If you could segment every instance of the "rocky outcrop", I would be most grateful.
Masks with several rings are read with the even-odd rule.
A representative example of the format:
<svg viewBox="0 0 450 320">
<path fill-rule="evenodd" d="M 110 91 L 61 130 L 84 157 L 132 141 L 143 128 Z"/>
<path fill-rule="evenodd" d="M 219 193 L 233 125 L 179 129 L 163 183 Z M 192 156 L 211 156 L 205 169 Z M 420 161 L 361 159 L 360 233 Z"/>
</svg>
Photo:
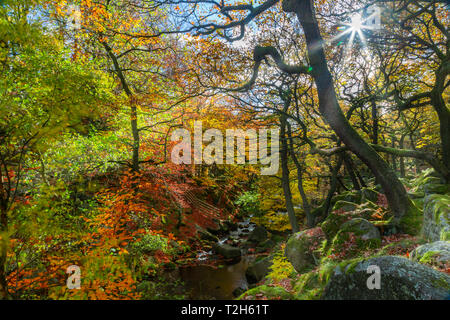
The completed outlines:
<svg viewBox="0 0 450 320">
<path fill-rule="evenodd" d="M 379 247 L 381 243 L 381 236 L 379 230 L 370 222 L 362 218 L 355 218 L 344 223 L 339 230 L 333 239 L 331 246 L 328 252 L 328 255 L 338 256 L 342 258 L 351 258 L 357 255 L 363 250 Z"/>
<path fill-rule="evenodd" d="M 293 266 L 296 271 L 300 273 L 315 266 L 320 256 L 315 252 L 320 246 L 323 240 L 325 240 L 325 235 L 320 227 L 316 228 L 310 229 L 299 232 L 291 236 L 288 241 L 286 245 L 285 251 L 285 255 L 290 262 Z"/>
<path fill-rule="evenodd" d="M 325 289 L 321 299 L 330 300 L 438 300 L 449 298 L 450 286 L 450 276 L 426 266 L 409 260 L 405 258 L 393 256 L 384 256 L 370 259 L 354 264 L 350 264 L 346 267 L 342 268 L 339 267 L 335 269 Z M 379 289 L 368 285 L 368 282 L 372 282 L 376 274 L 372 271 L 368 273 L 369 266 L 376 266 L 370 268 L 379 268 Z"/>
<path fill-rule="evenodd" d="M 450 262 L 450 241 L 435 241 L 437 242 L 428 243 L 420 246 L 416 248 L 410 253 L 409 258 L 413 261 L 426 264 L 432 266 L 445 268 Z"/>
<path fill-rule="evenodd" d="M 443 195 L 433 194 L 425 197 L 424 204 L 422 233 L 424 237 L 432 241 L 446 240 L 450 240 L 450 195 Z"/>
<path fill-rule="evenodd" d="M 360 205 L 344 201 L 338 201 L 334 206 L 332 211 L 321 225 L 322 229 L 326 235 L 327 239 L 331 241 L 344 223 L 354 218 L 363 218 L 367 220 L 372 219 L 377 212 L 377 210 L 382 210 L 381 208 L 372 202 L 368 201 Z"/>
</svg>

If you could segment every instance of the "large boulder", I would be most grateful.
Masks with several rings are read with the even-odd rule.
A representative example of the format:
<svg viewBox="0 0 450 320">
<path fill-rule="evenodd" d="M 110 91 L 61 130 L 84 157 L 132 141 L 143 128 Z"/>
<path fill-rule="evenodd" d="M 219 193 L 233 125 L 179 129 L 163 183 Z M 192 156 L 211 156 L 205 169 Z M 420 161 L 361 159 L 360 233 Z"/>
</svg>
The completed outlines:
<svg viewBox="0 0 450 320">
<path fill-rule="evenodd" d="M 286 245 L 285 251 L 285 255 L 290 262 L 293 266 L 296 271 L 300 273 L 315 266 L 319 260 L 319 256 L 316 252 L 320 247 L 322 242 L 326 239 L 325 235 L 320 227 L 310 229 L 299 232 L 291 236 L 288 241 Z"/>
<path fill-rule="evenodd" d="M 438 300 L 445 299 L 449 296 L 450 288 L 450 276 L 446 274 L 405 258 L 393 256 L 383 256 L 362 261 L 354 265 L 350 264 L 343 270 L 338 267 L 334 272 L 325 288 L 322 299 L 327 300 Z M 368 283 L 373 282 L 370 278 L 375 276 L 368 266 L 375 266 L 379 268 L 380 274 L 380 289 L 375 288 L 369 289 Z"/>
<path fill-rule="evenodd" d="M 372 240 L 378 240 L 381 238 L 379 230 L 371 223 L 365 219 L 361 218 L 355 218 L 343 224 L 340 230 L 340 233 L 353 232 L 357 234 L 361 239 L 365 241 Z"/>
<path fill-rule="evenodd" d="M 241 256 L 241 251 L 239 248 L 231 246 L 232 245 L 224 244 L 217 243 L 213 245 L 213 250 L 218 254 L 222 255 L 224 258 L 229 259 L 233 259 L 240 258 Z"/>
<path fill-rule="evenodd" d="M 450 262 L 450 241 L 435 241 L 437 242 L 428 243 L 420 246 L 416 248 L 410 253 L 409 258 L 413 261 L 422 263 L 441 268 L 445 268 Z"/>
<path fill-rule="evenodd" d="M 357 255 L 362 251 L 372 248 L 378 248 L 381 244 L 381 236 L 379 230 L 370 222 L 362 218 L 355 218 L 344 223 L 333 239 L 328 255 L 338 256 L 342 258 L 350 258 Z"/>
<path fill-rule="evenodd" d="M 450 195 L 443 195 L 433 194 L 425 197 L 424 204 L 423 220 L 422 233 L 424 237 L 431 241 L 450 240 Z"/>
<path fill-rule="evenodd" d="M 246 271 L 246 276 L 248 283 L 252 284 L 258 282 L 264 278 L 270 271 L 270 269 L 273 264 L 273 257 L 271 256 L 265 256 L 267 257 L 260 258 L 251 263 Z"/>
</svg>

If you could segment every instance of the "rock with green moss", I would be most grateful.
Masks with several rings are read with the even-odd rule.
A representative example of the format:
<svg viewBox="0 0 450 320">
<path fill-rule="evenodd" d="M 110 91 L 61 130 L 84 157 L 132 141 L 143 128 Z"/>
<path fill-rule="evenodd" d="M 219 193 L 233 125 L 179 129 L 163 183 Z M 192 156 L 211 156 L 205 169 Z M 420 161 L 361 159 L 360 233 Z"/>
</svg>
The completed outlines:
<svg viewBox="0 0 450 320">
<path fill-rule="evenodd" d="M 424 185 L 423 189 L 425 194 L 427 195 L 430 194 L 446 194 L 450 192 L 450 185 L 448 184 L 442 184 L 438 183 L 440 184 L 428 184 Z"/>
<path fill-rule="evenodd" d="M 342 269 L 337 267 L 325 288 L 322 299 L 327 300 L 439 300 L 448 298 L 450 287 L 450 276 L 427 266 L 409 260 L 405 258 L 393 256 L 383 256 L 361 261 L 354 266 L 349 267 Z M 379 275 L 380 285 L 378 289 L 368 285 L 376 283 L 377 272 L 367 272 L 370 270 L 379 270 Z"/>
<path fill-rule="evenodd" d="M 361 202 L 362 196 L 361 192 L 357 191 L 347 191 L 333 197 L 332 202 L 333 203 L 335 203 L 339 201 L 343 201 L 357 204 Z"/>
<path fill-rule="evenodd" d="M 425 238 L 433 241 L 437 241 L 441 240 L 443 241 L 450 240 L 450 195 L 442 195 L 434 194 L 426 197 L 424 203 L 423 220 L 422 233 Z"/>
<path fill-rule="evenodd" d="M 274 286 L 262 285 L 249 290 L 239 297 L 240 300 L 253 300 L 257 298 L 277 299 L 286 300 L 292 299 L 294 296 L 283 288 L 278 286 Z"/>
<path fill-rule="evenodd" d="M 273 264 L 273 256 L 265 256 L 267 257 L 260 258 L 251 263 L 246 271 L 246 276 L 248 283 L 252 284 L 255 283 L 259 282 L 261 280 L 270 272 L 270 268 Z"/>
<path fill-rule="evenodd" d="M 331 212 L 325 220 L 321 225 L 321 227 L 326 236 L 327 239 L 332 240 L 339 230 L 342 225 L 343 224 L 352 218 L 352 216 L 338 212 Z"/>
<path fill-rule="evenodd" d="M 416 248 L 410 253 L 409 258 L 414 261 L 430 265 L 430 266 L 443 267 L 450 262 L 450 241 L 435 241 L 437 242 L 428 243 L 420 246 Z"/>
<path fill-rule="evenodd" d="M 299 232 L 291 236 L 286 244 L 285 255 L 296 271 L 301 273 L 315 266 L 317 263 L 319 257 L 318 250 L 321 246 L 322 242 L 326 239 L 325 235 L 320 227 L 309 229 Z"/>
<path fill-rule="evenodd" d="M 381 243 L 381 236 L 379 230 L 370 222 L 362 218 L 355 218 L 343 224 L 338 232 L 333 239 L 331 246 L 328 252 L 328 255 L 332 255 L 339 256 L 343 258 L 348 258 L 353 257 L 366 250 L 379 247 Z"/>
<path fill-rule="evenodd" d="M 361 199 L 361 203 L 366 202 L 364 201 L 377 202 L 378 199 L 380 195 L 380 193 L 372 189 L 368 188 L 364 188 L 360 191 L 362 196 Z"/>
<path fill-rule="evenodd" d="M 380 233 L 378 229 L 371 223 L 365 219 L 361 218 L 355 218 L 343 224 L 339 232 L 353 232 L 363 240 L 369 240 L 380 239 Z"/>
<path fill-rule="evenodd" d="M 354 218 L 363 218 L 368 220 L 374 219 L 374 215 L 380 211 L 384 210 L 371 201 L 367 201 L 359 205 L 345 202 L 339 201 L 335 206 L 332 211 L 321 225 L 321 229 L 322 228 L 328 240 L 332 240 L 339 230 L 344 223 Z M 345 209 L 352 209 L 349 211 L 343 210 Z"/>
<path fill-rule="evenodd" d="M 357 203 L 341 200 L 338 200 L 334 205 L 332 211 L 336 211 L 338 210 L 346 212 L 352 211 L 356 210 L 356 209 L 358 205 Z"/>
</svg>

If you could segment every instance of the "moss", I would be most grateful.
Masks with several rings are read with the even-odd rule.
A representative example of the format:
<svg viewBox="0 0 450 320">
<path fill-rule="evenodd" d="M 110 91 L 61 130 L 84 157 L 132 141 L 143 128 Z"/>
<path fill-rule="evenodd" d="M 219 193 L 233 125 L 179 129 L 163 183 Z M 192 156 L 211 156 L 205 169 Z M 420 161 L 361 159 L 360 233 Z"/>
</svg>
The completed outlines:
<svg viewBox="0 0 450 320">
<path fill-rule="evenodd" d="M 336 267 L 336 263 L 329 260 L 323 259 L 319 269 L 311 271 L 307 273 L 302 274 L 297 280 L 294 286 L 295 295 L 295 299 L 302 300 L 316 300 L 320 299 L 325 288 L 333 272 Z"/>
<path fill-rule="evenodd" d="M 269 299 L 277 299 L 282 298 L 280 299 L 286 300 L 293 299 L 294 296 L 283 288 L 278 286 L 274 286 L 262 285 L 249 290 L 242 294 L 237 300 L 241 300 L 245 298 L 250 296 L 255 297 L 260 294 L 261 294 Z"/>
<path fill-rule="evenodd" d="M 379 194 L 378 192 L 372 189 L 368 188 L 363 188 L 361 191 L 362 196 L 361 201 L 362 202 L 368 201 L 372 202 L 376 202 L 378 200 Z"/>
<path fill-rule="evenodd" d="M 308 272 L 310 273 L 303 274 L 297 281 L 294 287 L 295 295 L 295 299 L 300 300 L 316 300 L 320 298 L 323 289 L 321 285 L 319 280 L 319 276 L 317 272 Z"/>
<path fill-rule="evenodd" d="M 357 203 L 341 200 L 340 200 L 336 202 L 333 207 L 333 211 L 340 210 L 347 212 L 348 211 L 353 211 L 357 208 L 358 204 Z"/>
<path fill-rule="evenodd" d="M 325 234 L 327 238 L 327 239 L 332 240 L 339 230 L 342 224 L 349 220 L 351 217 L 333 212 L 327 217 L 327 218 L 321 225 L 321 227 Z"/>
<path fill-rule="evenodd" d="M 410 204 L 409 209 L 406 214 L 402 217 L 400 219 L 398 224 L 402 232 L 412 235 L 417 235 L 420 231 L 422 226 L 423 220 L 423 214 L 421 210 L 415 205 L 413 201 L 410 200 Z"/>
<path fill-rule="evenodd" d="M 446 290 L 450 291 L 450 285 L 446 280 L 446 279 L 442 277 L 442 278 L 439 279 L 432 282 L 433 285 L 437 287 L 442 288 Z"/>
<path fill-rule="evenodd" d="M 355 256 L 368 249 L 378 248 L 381 244 L 381 240 L 378 233 L 371 234 L 371 238 L 367 239 L 363 239 L 363 235 L 369 234 L 372 232 L 361 228 L 361 223 L 371 226 L 365 219 L 357 218 L 345 223 L 334 238 L 327 255 L 336 255 L 342 258 L 350 258 Z"/>
</svg>

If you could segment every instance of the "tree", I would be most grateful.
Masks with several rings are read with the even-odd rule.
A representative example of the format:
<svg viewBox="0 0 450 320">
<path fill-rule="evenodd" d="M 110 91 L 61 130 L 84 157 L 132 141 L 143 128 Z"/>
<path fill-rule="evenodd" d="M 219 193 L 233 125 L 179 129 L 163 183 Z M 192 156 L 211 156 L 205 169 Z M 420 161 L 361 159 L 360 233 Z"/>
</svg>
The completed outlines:
<svg viewBox="0 0 450 320">
<path fill-rule="evenodd" d="M 44 33 L 39 21 L 29 22 L 27 16 L 37 8 L 28 1 L 21 1 L 19 7 L 15 1 L 6 1 L 0 9 L 0 41 L 2 45 L 0 49 L 0 161 L 0 236 L 1 243 L 0 260 L 0 298 L 6 298 L 8 294 L 5 276 L 6 251 L 8 238 L 8 217 L 13 212 L 16 201 L 23 201 L 25 195 L 20 192 L 20 185 L 26 160 L 34 153 L 43 151 L 52 139 L 57 139 L 59 134 L 65 130 L 82 126 L 82 118 L 96 115 L 96 110 L 93 106 L 102 104 L 108 96 L 103 90 L 104 79 L 90 69 L 94 68 L 86 60 L 82 66 L 66 59 L 68 53 L 56 38 Z"/>
</svg>

